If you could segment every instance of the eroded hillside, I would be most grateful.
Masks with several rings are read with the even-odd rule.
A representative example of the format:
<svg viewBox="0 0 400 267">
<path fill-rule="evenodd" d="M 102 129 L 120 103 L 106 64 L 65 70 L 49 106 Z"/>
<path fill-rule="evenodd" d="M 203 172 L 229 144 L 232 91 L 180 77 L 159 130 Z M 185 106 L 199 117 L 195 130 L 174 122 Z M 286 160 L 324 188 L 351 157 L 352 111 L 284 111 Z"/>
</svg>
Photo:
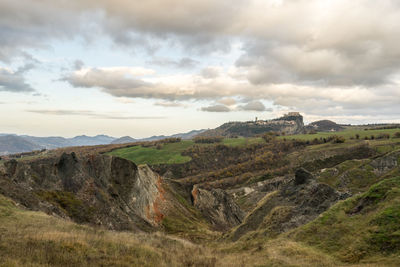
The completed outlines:
<svg viewBox="0 0 400 267">
<path fill-rule="evenodd" d="M 261 142 L 239 143 L 233 146 L 221 144 L 192 145 L 181 153 L 192 158 L 189 162 L 179 164 L 137 165 L 132 161 L 99 153 L 95 150 L 77 149 L 75 153 L 67 149 L 62 153 L 46 153 L 26 158 L 2 161 L 0 165 L 0 193 L 25 209 L 44 212 L 61 220 L 70 219 L 78 223 L 87 225 L 84 232 L 91 228 L 134 232 L 154 239 L 154 232 L 162 232 L 175 237 L 160 237 L 160 240 L 173 240 L 177 237 L 197 243 L 181 249 L 190 254 L 197 249 L 204 252 L 204 260 L 195 257 L 189 266 L 217 266 L 290 265 L 294 266 L 315 265 L 333 265 L 382 262 L 386 266 L 400 263 L 397 256 L 400 250 L 398 235 L 400 221 L 396 207 L 400 193 L 397 189 L 398 185 L 400 154 L 400 139 L 396 137 L 365 140 L 354 138 L 339 142 L 337 138 L 308 140 L 285 139 L 269 135 Z M 180 265 L 183 261 L 180 255 L 176 261 L 163 255 L 170 252 L 168 247 L 160 249 L 158 244 L 150 244 L 156 258 L 162 255 L 162 261 L 168 266 Z M 353 243 L 345 238 L 348 233 L 361 235 Z M 100 147 L 100 152 L 107 152 L 107 147 Z M 159 146 L 157 142 L 144 145 Z M 330 231 L 338 235 L 326 235 Z M 55 242 L 63 243 L 63 237 Z M 231 260 L 235 260 L 234 264 L 226 264 Z M 80 257 L 90 252 L 81 252 Z"/>
</svg>

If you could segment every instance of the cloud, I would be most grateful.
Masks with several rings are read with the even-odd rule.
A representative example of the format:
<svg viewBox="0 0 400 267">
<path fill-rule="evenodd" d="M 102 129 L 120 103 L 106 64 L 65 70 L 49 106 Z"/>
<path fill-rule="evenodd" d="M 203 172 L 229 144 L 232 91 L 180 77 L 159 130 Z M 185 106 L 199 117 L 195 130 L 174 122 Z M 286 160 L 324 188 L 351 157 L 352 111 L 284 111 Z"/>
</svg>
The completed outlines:
<svg viewBox="0 0 400 267">
<path fill-rule="evenodd" d="M 26 112 L 35 113 L 45 115 L 67 116 L 85 116 L 98 119 L 124 120 L 135 120 L 160 119 L 164 119 L 167 117 L 161 116 L 126 116 L 105 114 L 97 113 L 92 111 L 84 110 L 26 110 Z"/>
<path fill-rule="evenodd" d="M 0 67 L 0 91 L 17 92 L 33 92 L 34 90 L 26 81 L 24 75 L 25 72 L 32 68 L 32 65 L 27 65 L 20 68 L 16 71 L 12 71 L 11 69 L 5 68 Z"/>
<path fill-rule="evenodd" d="M 168 75 L 164 76 L 158 75 L 152 70 L 148 69 L 129 67 L 115 67 L 113 68 L 87 68 L 72 72 L 66 75 L 62 79 L 75 87 L 94 88 L 100 88 L 105 92 L 117 97 L 146 98 L 160 99 L 171 101 L 175 100 L 202 99 L 210 99 L 221 98 L 227 95 L 233 95 L 241 92 L 234 92 L 242 88 L 235 85 L 235 81 L 228 77 L 219 77 L 215 79 L 207 79 L 198 75 Z"/>
<path fill-rule="evenodd" d="M 372 86 L 388 84 L 399 71 L 400 63 L 400 49 L 396 36 L 400 36 L 400 8 L 397 0 L 368 1 L 364 0 L 345 1 L 313 0 L 279 1 L 245 0 L 227 1 L 195 0 L 184 2 L 176 0 L 165 1 L 153 0 L 144 2 L 120 0 L 113 1 L 103 0 L 84 0 L 77 2 L 55 0 L 34 1 L 24 0 L 17 1 L 5 0 L 0 2 L 0 33 L 2 37 L 0 41 L 0 60 L 5 61 L 27 48 L 48 48 L 51 40 L 68 40 L 78 36 L 88 40 L 98 38 L 99 33 L 112 38 L 115 43 L 127 47 L 143 46 L 150 51 L 165 48 L 181 49 L 186 55 L 179 61 L 167 59 L 155 59 L 152 63 L 183 68 L 189 68 L 196 64 L 190 57 L 192 50 L 202 51 L 202 56 L 209 55 L 218 51 L 229 51 L 233 41 L 242 43 L 242 54 L 235 64 L 248 73 L 247 79 L 254 84 L 317 84 L 321 86 Z M 20 18 L 17 14 L 24 14 L 24 19 Z"/>
<path fill-rule="evenodd" d="M 228 106 L 231 106 L 236 104 L 236 100 L 232 98 L 228 98 L 230 97 L 226 98 L 223 98 L 219 100 L 218 99 L 218 103 Z"/>
<path fill-rule="evenodd" d="M 153 54 L 159 49 L 164 51 L 175 50 L 181 59 L 154 58 L 153 64 L 185 69 L 204 64 L 235 63 L 229 71 L 206 68 L 198 74 L 186 73 L 178 75 L 158 75 L 153 72 L 141 73 L 132 69 L 86 68 L 78 64 L 75 71 L 63 78 L 73 86 L 89 88 L 95 87 L 113 96 L 137 98 L 154 98 L 161 101 L 198 100 L 207 100 L 228 106 L 234 106 L 220 102 L 225 98 L 246 98 L 250 101 L 267 100 L 277 105 L 313 114 L 351 115 L 364 113 L 373 114 L 376 110 L 390 114 L 399 112 L 400 60 L 400 3 L 395 0 L 372 1 L 366 0 L 311 0 L 281 1 L 255 0 L 219 1 L 203 0 L 181 1 L 176 0 L 164 1 L 159 0 L 139 1 L 116 0 L 112 2 L 105 0 L 60 1 L 2 0 L 0 6 L 0 61 L 8 62 L 28 49 L 49 49 L 52 41 L 67 41 L 77 37 L 89 43 L 101 36 L 112 39 L 114 45 L 130 49 L 142 47 Z M 2 68 L 0 76 L 0 90 L 17 91 L 33 91 L 20 72 Z M 229 54 L 234 42 L 240 45 L 237 54 Z M 192 62 L 199 54 L 202 62 Z"/>
<path fill-rule="evenodd" d="M 186 57 L 182 58 L 179 60 L 178 61 L 167 58 L 163 58 L 157 57 L 159 58 L 154 58 L 154 59 L 147 62 L 147 63 L 164 67 L 172 67 L 182 69 L 189 69 L 193 68 L 200 63 L 199 61 L 189 58 Z"/>
<path fill-rule="evenodd" d="M 137 77 L 154 74 L 153 70 L 144 68 L 136 67 L 138 68 L 130 67 L 106 67 L 104 68 L 83 68 L 72 73 L 63 78 L 62 80 L 67 81 L 74 87 L 84 87 L 89 88 L 94 87 L 98 87 L 111 90 L 121 90 L 139 88 L 145 87 L 149 85 L 148 83 L 144 81 L 135 77 Z M 119 95 L 120 97 L 124 96 L 123 94 Z"/>
<path fill-rule="evenodd" d="M 203 107 L 201 109 L 202 111 L 211 112 L 229 112 L 231 111 L 229 107 L 222 105 L 211 105 L 213 106 Z"/>
<path fill-rule="evenodd" d="M 248 79 L 255 84 L 287 83 L 304 84 L 317 84 L 321 86 L 373 86 L 391 83 L 394 74 L 398 73 L 400 54 L 400 46 L 395 47 L 396 40 L 392 37 L 400 34 L 400 11 L 398 1 L 384 0 L 382 5 L 372 1 L 340 1 L 300 0 L 298 1 L 282 1 L 282 4 L 269 10 L 266 15 L 261 16 L 265 11 L 264 4 L 257 1 L 244 17 L 253 16 L 260 19 L 257 23 L 253 21 L 248 33 L 250 37 L 244 44 L 243 48 L 244 52 L 235 65 L 246 68 L 249 72 Z"/>
<path fill-rule="evenodd" d="M 276 106 L 287 107 L 311 114 L 326 113 L 337 114 L 352 114 L 366 112 L 371 113 L 373 109 L 390 109 L 394 112 L 399 109 L 400 100 L 399 83 L 382 87 L 370 88 L 363 86 L 333 86 L 327 87 L 316 84 L 310 85 L 300 85 L 288 83 L 282 84 L 254 84 L 240 76 L 231 74 L 240 72 L 240 68 L 223 72 L 216 78 L 205 78 L 200 75 L 159 75 L 151 70 L 144 71 L 138 68 L 117 67 L 119 68 L 88 68 L 68 74 L 64 80 L 77 87 L 98 88 L 107 93 L 116 97 L 157 99 L 162 101 L 178 103 L 182 100 L 207 100 L 219 103 L 220 106 L 231 106 L 235 105 L 233 97 L 239 97 L 253 103 L 241 106 L 241 110 L 262 110 L 263 108 L 257 101 L 264 100 L 272 102 Z M 235 110 L 235 108 L 228 109 L 219 107 L 214 109 L 226 112 Z M 206 107 L 204 111 L 213 110 Z"/>
<path fill-rule="evenodd" d="M 222 70 L 222 68 L 218 67 L 206 67 L 208 68 L 204 68 L 201 72 L 201 76 L 207 79 L 213 79 L 219 76 Z"/>
<path fill-rule="evenodd" d="M 266 108 L 262 102 L 260 101 L 253 101 L 249 102 L 244 105 L 233 106 L 232 102 L 228 101 L 231 99 L 223 99 L 220 101 L 229 103 L 231 107 L 226 106 L 228 105 L 220 104 L 213 105 L 206 107 L 202 107 L 201 109 L 202 111 L 211 112 L 224 112 L 245 111 L 256 111 L 260 112 L 265 111 L 271 112 L 274 111 L 270 108 Z"/>
<path fill-rule="evenodd" d="M 250 111 L 272 111 L 272 109 L 266 109 L 266 108 L 262 102 L 258 101 L 253 101 L 238 107 L 239 110 Z"/>
<path fill-rule="evenodd" d="M 183 107 L 187 106 L 183 104 L 178 102 L 164 101 L 162 102 L 157 102 L 153 105 L 159 106 L 166 107 Z"/>
<path fill-rule="evenodd" d="M 81 70 L 84 66 L 85 65 L 83 61 L 81 60 L 75 60 L 73 66 L 74 70 Z"/>
</svg>

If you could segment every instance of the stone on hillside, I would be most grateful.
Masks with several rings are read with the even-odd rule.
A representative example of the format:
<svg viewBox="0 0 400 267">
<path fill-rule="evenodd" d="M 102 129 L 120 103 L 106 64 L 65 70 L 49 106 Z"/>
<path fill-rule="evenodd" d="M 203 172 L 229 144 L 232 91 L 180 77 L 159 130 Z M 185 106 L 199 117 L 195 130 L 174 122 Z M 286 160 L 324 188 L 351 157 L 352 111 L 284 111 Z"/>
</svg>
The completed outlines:
<svg viewBox="0 0 400 267">
<path fill-rule="evenodd" d="M 303 168 L 299 168 L 295 173 L 295 185 L 298 185 L 306 183 L 308 180 L 313 179 L 313 175 L 309 172 Z"/>
</svg>

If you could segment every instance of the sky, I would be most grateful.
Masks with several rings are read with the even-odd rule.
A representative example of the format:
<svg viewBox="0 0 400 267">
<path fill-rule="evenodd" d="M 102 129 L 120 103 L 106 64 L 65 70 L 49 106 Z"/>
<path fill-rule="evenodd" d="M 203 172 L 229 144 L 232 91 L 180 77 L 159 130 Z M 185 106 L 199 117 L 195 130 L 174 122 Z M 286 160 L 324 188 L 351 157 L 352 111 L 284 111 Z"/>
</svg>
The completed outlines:
<svg viewBox="0 0 400 267">
<path fill-rule="evenodd" d="M 166 135 L 198 129 L 214 128 L 225 122 L 275 118 L 291 111 L 299 111 L 307 122 L 328 118 L 339 123 L 361 124 L 365 123 L 400 122 L 400 2 L 396 0 L 187 0 L 68 0 L 0 0 L 0 132 L 44 136 L 65 136 L 106 134 L 118 137 L 128 135 L 138 138 L 162 134 Z"/>
</svg>

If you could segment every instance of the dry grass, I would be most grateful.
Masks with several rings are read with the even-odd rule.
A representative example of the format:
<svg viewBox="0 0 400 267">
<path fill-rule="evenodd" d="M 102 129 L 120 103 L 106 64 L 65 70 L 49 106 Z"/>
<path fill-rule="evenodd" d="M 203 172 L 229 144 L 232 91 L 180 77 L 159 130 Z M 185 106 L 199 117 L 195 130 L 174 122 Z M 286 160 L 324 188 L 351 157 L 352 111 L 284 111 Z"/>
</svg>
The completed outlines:
<svg viewBox="0 0 400 267">
<path fill-rule="evenodd" d="M 332 262 L 330 258 L 309 248 L 304 247 L 298 243 L 282 239 L 256 246 L 252 249 L 236 249 L 231 243 L 217 242 L 206 245 L 197 245 L 185 240 L 159 233 L 148 234 L 144 233 L 117 232 L 89 227 L 47 215 L 41 212 L 26 211 L 16 207 L 14 203 L 0 195 L 0 266 L 205 266 L 316 266 L 320 265 L 329 266 Z"/>
<path fill-rule="evenodd" d="M 15 206 L 13 202 L 0 195 L 0 266 L 205 266 L 346 266 L 330 256 L 312 247 L 281 237 L 273 240 L 261 238 L 233 243 L 219 240 L 211 243 L 200 245 L 178 238 L 159 233 L 150 234 L 146 233 L 116 232 L 77 224 L 39 212 L 27 211 Z M 379 264 L 368 264 L 362 266 L 379 266 Z"/>
</svg>

